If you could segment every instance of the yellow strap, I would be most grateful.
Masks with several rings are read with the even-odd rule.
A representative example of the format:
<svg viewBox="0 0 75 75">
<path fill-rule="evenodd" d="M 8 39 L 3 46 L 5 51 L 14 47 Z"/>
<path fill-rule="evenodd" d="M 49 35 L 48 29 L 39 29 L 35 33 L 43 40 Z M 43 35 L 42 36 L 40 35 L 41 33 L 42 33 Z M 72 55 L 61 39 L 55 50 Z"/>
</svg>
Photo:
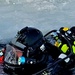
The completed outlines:
<svg viewBox="0 0 75 75">
<path fill-rule="evenodd" d="M 53 44 L 57 47 L 58 46 L 58 42 L 55 42 L 55 44 Z"/>
<path fill-rule="evenodd" d="M 69 48 L 67 45 L 68 44 L 64 44 L 61 48 L 61 50 L 64 52 L 62 53 L 66 53 Z"/>
<path fill-rule="evenodd" d="M 68 31 L 70 29 L 68 27 L 64 27 L 63 30 L 64 31 Z"/>
<path fill-rule="evenodd" d="M 73 45 L 72 46 L 73 52 L 75 55 L 75 46 Z"/>
<path fill-rule="evenodd" d="M 60 44 L 57 40 L 54 45 L 57 47 L 59 47 L 62 43 L 60 41 Z"/>
</svg>

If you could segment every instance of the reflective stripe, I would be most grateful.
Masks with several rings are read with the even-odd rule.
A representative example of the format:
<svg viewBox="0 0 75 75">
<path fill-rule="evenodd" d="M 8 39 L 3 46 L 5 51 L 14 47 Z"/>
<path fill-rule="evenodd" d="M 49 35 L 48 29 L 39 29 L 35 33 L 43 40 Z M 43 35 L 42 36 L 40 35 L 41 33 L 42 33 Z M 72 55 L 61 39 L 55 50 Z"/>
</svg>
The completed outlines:
<svg viewBox="0 0 75 75">
<path fill-rule="evenodd" d="M 66 58 L 68 56 L 65 54 L 61 53 L 58 58 L 64 59 L 65 58 L 67 59 L 64 60 L 67 64 L 70 60 L 70 58 Z"/>
<path fill-rule="evenodd" d="M 75 41 L 73 43 L 75 46 Z"/>
<path fill-rule="evenodd" d="M 61 50 L 64 52 L 62 53 L 66 53 L 69 48 L 67 45 L 68 44 L 64 44 L 61 48 Z"/>
<path fill-rule="evenodd" d="M 73 52 L 75 55 L 75 46 L 73 45 L 72 46 Z"/>
<path fill-rule="evenodd" d="M 70 29 L 68 27 L 64 27 L 63 30 L 64 31 L 68 31 Z"/>
</svg>

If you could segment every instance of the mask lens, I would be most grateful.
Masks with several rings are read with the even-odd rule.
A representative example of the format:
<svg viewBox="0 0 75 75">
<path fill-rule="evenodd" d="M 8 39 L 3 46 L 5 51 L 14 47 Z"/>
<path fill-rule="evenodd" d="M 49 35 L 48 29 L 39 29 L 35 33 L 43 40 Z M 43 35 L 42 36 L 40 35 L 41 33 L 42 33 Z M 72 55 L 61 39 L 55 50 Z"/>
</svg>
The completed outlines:
<svg viewBox="0 0 75 75">
<path fill-rule="evenodd" d="M 7 45 L 6 48 L 5 57 L 4 61 L 8 63 L 16 65 L 17 63 L 18 65 L 18 58 L 23 55 L 23 52 L 20 50 L 10 45 Z"/>
</svg>

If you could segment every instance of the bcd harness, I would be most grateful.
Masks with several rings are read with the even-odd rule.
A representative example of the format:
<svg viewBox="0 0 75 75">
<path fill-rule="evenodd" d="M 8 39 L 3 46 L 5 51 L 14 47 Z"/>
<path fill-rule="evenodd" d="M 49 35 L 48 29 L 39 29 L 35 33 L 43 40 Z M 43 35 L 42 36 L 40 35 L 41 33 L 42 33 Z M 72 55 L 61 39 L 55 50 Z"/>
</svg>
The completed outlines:
<svg viewBox="0 0 75 75">
<path fill-rule="evenodd" d="M 57 31 L 56 32 L 52 32 L 51 35 L 54 38 L 55 41 L 53 45 L 55 46 L 61 50 L 61 52 L 66 53 L 69 49 L 68 45 L 65 43 L 66 41 L 64 41 L 64 40 L 62 41 L 63 38 L 59 35 L 60 33 L 58 33 Z M 63 42 L 64 41 L 64 42 Z"/>
<path fill-rule="evenodd" d="M 64 33 L 64 34 L 60 31 L 52 32 L 51 35 L 54 39 L 55 40 L 54 45 L 55 46 L 61 50 L 61 52 L 65 53 L 66 54 L 68 52 L 73 52 L 71 53 L 75 54 L 75 41 L 72 36 L 68 35 L 69 34 L 71 33 L 70 29 L 66 27 L 63 27 L 62 30 Z M 68 39 L 72 46 L 72 50 L 74 51 L 69 51 L 69 47 L 67 41 L 66 40 L 62 40 L 64 36 L 65 37 Z M 62 36 L 63 36 L 63 37 L 62 38 Z"/>
<path fill-rule="evenodd" d="M 75 38 L 72 38 L 74 37 L 70 34 L 73 34 L 69 28 L 68 27 L 64 27 L 61 29 L 63 32 L 63 33 L 60 31 L 61 34 L 65 33 L 64 34 L 64 35 L 69 41 L 72 45 L 72 50 L 74 51 L 70 51 L 74 54 L 75 54 Z M 65 51 L 65 54 L 69 48 L 69 47 L 65 45 L 65 47 L 64 45 L 62 50 Z M 66 48 L 66 52 L 65 50 Z"/>
</svg>

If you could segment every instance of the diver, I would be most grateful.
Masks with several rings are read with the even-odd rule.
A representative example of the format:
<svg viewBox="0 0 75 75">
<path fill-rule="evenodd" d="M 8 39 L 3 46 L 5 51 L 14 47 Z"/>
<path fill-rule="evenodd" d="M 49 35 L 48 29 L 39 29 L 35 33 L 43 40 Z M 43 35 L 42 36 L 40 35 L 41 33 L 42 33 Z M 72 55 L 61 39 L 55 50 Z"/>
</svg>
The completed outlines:
<svg viewBox="0 0 75 75">
<path fill-rule="evenodd" d="M 10 43 L 6 45 L 6 49 L 4 57 L 4 71 L 8 73 L 10 75 L 17 75 L 15 74 L 22 75 L 24 74 L 28 75 L 32 75 L 32 74 L 37 72 L 41 70 L 46 67 L 47 67 L 48 64 L 53 63 L 54 60 L 53 59 L 46 51 L 45 42 L 45 38 L 40 30 L 37 29 L 32 27 L 26 27 L 22 29 L 17 33 L 17 35 L 9 42 Z"/>
<path fill-rule="evenodd" d="M 37 74 L 40 75 L 46 75 L 44 74 L 49 75 L 71 75 L 75 74 L 74 71 L 74 60 L 73 62 L 74 58 L 75 48 L 74 43 L 75 45 L 74 34 L 74 30 L 75 28 L 73 27 L 69 29 L 70 28 L 64 27 L 60 28 L 59 30 L 53 30 L 49 32 L 48 32 L 44 37 L 41 31 L 35 28 L 31 27 L 26 27 L 22 29 L 17 33 L 17 35 L 9 42 L 10 43 L 6 45 L 6 48 L 4 58 L 4 71 L 8 73 L 10 75 L 17 75 L 15 74 L 21 75 L 25 74 L 29 75 L 38 75 L 36 74 L 36 73 L 45 68 L 49 68 L 55 61 L 55 60 L 58 61 L 59 59 L 63 59 L 65 60 L 63 61 L 58 63 L 50 68 L 50 70 L 48 69 L 48 71 L 44 71 L 40 74 Z M 65 57 L 67 59 L 64 59 Z"/>
</svg>

